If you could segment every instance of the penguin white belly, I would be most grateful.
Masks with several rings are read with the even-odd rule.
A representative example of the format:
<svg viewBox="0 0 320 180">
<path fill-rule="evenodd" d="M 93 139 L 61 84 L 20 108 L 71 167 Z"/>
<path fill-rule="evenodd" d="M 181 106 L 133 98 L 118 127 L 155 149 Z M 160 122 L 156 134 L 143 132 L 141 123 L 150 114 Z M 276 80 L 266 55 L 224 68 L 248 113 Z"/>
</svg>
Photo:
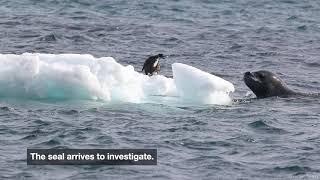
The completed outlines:
<svg viewBox="0 0 320 180">
<path fill-rule="evenodd" d="M 154 62 L 153 66 L 154 68 L 158 65 L 159 61 L 159 59 L 158 59 Z"/>
</svg>

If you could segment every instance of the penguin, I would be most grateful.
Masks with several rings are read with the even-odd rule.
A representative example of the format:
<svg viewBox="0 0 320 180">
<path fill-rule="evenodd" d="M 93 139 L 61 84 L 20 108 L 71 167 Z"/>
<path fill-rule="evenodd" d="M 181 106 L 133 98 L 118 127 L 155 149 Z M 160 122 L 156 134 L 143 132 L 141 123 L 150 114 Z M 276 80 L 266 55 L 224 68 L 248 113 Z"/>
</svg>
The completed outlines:
<svg viewBox="0 0 320 180">
<path fill-rule="evenodd" d="M 160 59 L 164 59 L 166 57 L 162 54 L 158 54 L 158 55 L 151 56 L 148 58 L 146 60 L 143 66 L 142 71 L 142 73 L 144 69 L 146 75 L 152 76 L 155 71 L 158 74 L 160 71 L 160 65 L 159 61 Z"/>
</svg>

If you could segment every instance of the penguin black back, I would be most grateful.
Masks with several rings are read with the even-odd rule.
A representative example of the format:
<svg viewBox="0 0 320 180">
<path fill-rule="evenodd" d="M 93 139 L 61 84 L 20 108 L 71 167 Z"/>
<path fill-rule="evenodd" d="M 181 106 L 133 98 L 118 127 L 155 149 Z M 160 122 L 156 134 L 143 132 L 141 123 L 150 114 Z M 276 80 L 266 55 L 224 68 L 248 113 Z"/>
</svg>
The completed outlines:
<svg viewBox="0 0 320 180">
<path fill-rule="evenodd" d="M 160 71 L 160 65 L 159 61 L 160 59 L 164 59 L 165 58 L 163 54 L 157 54 L 159 55 L 150 56 L 149 59 L 148 57 L 144 63 L 142 70 L 143 72 L 143 69 L 146 75 L 151 75 L 149 76 L 153 75 L 154 72 L 159 73 Z"/>
</svg>

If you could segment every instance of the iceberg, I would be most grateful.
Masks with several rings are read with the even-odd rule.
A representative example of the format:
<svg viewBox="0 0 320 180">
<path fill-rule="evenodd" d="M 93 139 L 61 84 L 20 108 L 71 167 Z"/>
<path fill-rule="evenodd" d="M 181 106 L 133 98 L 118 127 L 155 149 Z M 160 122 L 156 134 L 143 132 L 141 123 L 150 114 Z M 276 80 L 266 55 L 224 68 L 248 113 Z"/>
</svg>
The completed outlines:
<svg viewBox="0 0 320 180">
<path fill-rule="evenodd" d="M 168 78 L 162 75 L 148 76 L 134 70 L 134 67 L 130 65 L 124 66 L 111 57 L 105 57 L 97 58 L 89 54 L 53 54 L 25 53 L 20 55 L 12 54 L 0 54 L 0 97 L 9 97 L 35 99 L 81 99 L 122 102 L 143 103 L 150 102 L 154 102 L 163 97 L 162 103 L 166 103 L 166 97 L 171 97 L 180 103 L 188 102 L 204 104 L 230 104 L 231 100 L 228 94 L 234 90 L 233 84 L 223 79 L 187 65 L 179 63 L 172 64 L 173 78 Z"/>
</svg>

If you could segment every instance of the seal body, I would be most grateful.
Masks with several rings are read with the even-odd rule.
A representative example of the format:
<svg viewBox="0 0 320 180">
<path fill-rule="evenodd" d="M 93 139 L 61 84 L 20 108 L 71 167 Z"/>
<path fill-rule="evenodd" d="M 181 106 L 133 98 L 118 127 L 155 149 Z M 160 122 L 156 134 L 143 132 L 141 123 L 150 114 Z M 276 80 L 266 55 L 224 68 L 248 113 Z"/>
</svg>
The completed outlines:
<svg viewBox="0 0 320 180">
<path fill-rule="evenodd" d="M 148 58 L 146 60 L 143 66 L 142 71 L 144 70 L 144 71 L 146 75 L 150 75 L 150 76 L 154 74 L 155 73 L 159 73 L 160 71 L 160 64 L 159 60 L 162 59 L 164 59 L 164 55 L 162 54 L 157 54 L 159 55 L 151 56 Z"/>
<path fill-rule="evenodd" d="M 263 98 L 275 96 L 283 97 L 287 97 L 291 95 L 301 94 L 293 91 L 287 87 L 287 86 L 281 79 L 271 72 L 263 70 L 261 71 L 251 72 L 247 72 L 244 74 L 244 78 L 243 78 L 245 83 L 253 92 L 257 97 L 258 98 Z"/>
</svg>

